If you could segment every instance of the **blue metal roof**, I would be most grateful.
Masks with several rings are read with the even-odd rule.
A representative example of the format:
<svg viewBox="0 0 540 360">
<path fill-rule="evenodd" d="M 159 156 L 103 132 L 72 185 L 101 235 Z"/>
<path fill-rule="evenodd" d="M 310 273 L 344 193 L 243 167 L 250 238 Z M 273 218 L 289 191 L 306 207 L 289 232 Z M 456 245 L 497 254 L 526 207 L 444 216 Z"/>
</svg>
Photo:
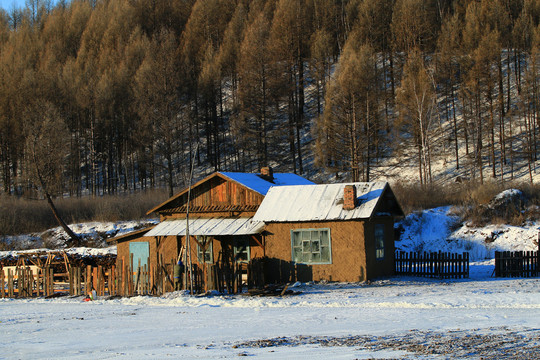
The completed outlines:
<svg viewBox="0 0 540 360">
<path fill-rule="evenodd" d="M 297 185 L 314 185 L 314 183 L 298 175 L 291 173 L 273 173 L 274 178 L 273 182 L 268 181 L 260 177 L 261 174 L 233 172 L 221 172 L 219 173 L 241 184 L 246 187 L 263 195 L 266 195 L 269 190 L 272 186 Z"/>
</svg>

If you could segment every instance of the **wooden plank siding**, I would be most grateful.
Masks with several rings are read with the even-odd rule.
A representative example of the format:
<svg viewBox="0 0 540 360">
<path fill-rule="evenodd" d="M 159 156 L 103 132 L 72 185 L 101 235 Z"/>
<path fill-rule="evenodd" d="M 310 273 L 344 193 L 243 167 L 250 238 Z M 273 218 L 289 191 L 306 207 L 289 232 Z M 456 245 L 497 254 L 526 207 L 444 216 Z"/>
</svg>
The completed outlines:
<svg viewBox="0 0 540 360">
<path fill-rule="evenodd" d="M 228 181 L 220 177 L 215 177 L 207 181 L 192 189 L 190 205 L 190 213 L 199 215 L 203 217 L 236 216 L 250 217 L 254 215 L 264 196 L 241 185 L 233 181 Z M 185 218 L 187 199 L 187 194 L 184 194 L 160 212 L 161 221 L 170 218 Z"/>
<path fill-rule="evenodd" d="M 259 205 L 262 201 L 264 196 L 248 189 L 234 182 L 225 180 L 219 177 L 215 177 L 209 181 L 200 185 L 192 190 L 191 204 L 195 207 L 200 206 L 223 205 Z M 183 206 L 187 201 L 187 194 L 181 197 L 180 202 Z"/>
</svg>

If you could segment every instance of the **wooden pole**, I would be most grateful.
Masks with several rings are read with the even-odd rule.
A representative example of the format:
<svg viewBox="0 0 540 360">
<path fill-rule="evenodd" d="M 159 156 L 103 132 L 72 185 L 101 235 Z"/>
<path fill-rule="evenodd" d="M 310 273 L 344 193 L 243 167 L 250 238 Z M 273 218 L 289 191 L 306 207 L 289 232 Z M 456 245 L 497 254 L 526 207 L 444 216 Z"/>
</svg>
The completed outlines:
<svg viewBox="0 0 540 360">
<path fill-rule="evenodd" d="M 189 264 L 190 278 L 190 294 L 193 295 L 193 280 L 192 265 L 190 240 L 189 225 L 189 216 L 190 202 L 192 182 L 194 169 L 195 158 L 199 147 L 199 143 L 197 143 L 194 156 L 192 158 L 190 177 L 188 191 L 187 199 L 186 214 L 186 236 L 187 246 L 188 260 L 187 264 Z"/>
<path fill-rule="evenodd" d="M 0 267 L 0 287 L 1 297 L 4 298 L 5 298 L 5 291 L 4 276 L 4 272 L 3 268 Z"/>
</svg>

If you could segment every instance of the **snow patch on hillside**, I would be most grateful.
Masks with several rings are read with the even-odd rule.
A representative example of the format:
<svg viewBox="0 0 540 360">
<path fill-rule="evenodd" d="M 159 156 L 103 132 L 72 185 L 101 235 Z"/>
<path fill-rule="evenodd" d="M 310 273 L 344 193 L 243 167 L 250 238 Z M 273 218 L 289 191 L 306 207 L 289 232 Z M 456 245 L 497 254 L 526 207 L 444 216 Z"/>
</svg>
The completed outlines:
<svg viewBox="0 0 540 360">
<path fill-rule="evenodd" d="M 135 221 L 103 222 L 92 222 L 73 224 L 68 226 L 83 239 L 83 243 L 87 246 L 67 249 L 67 243 L 68 237 L 64 230 L 60 227 L 56 227 L 43 232 L 23 235 L 0 237 L 0 239 L 6 246 L 14 249 L 14 251 L 0 251 L 0 258 L 12 255 L 18 252 L 38 252 L 45 251 L 49 249 L 66 249 L 68 253 L 86 256 L 95 255 L 104 255 L 116 253 L 116 246 L 110 246 L 106 241 L 111 238 L 131 232 L 153 224 L 157 223 L 157 220 L 139 220 Z"/>
<path fill-rule="evenodd" d="M 396 244 L 396 249 L 401 251 L 426 252 L 469 252 L 471 261 L 479 261 L 494 258 L 495 251 L 533 251 L 538 249 L 539 223 L 530 223 L 519 226 L 514 226 L 501 224 L 497 225 L 493 224 L 482 227 L 475 227 L 461 219 L 457 214 L 460 209 L 447 206 L 413 213 L 409 215 L 396 224 L 396 228 L 401 232 L 400 237 Z M 501 193 L 496 197 L 500 200 L 509 194 Z"/>
</svg>

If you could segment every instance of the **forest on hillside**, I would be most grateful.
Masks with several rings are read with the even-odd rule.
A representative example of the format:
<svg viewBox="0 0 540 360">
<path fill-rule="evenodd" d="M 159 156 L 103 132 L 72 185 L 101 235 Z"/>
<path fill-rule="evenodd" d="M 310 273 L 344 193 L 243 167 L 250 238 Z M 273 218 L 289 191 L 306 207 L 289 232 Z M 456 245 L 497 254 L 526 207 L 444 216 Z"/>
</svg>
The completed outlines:
<svg viewBox="0 0 540 360">
<path fill-rule="evenodd" d="M 319 170 L 346 180 L 369 181 L 377 164 L 398 156 L 415 162 L 419 184 L 432 183 L 432 159 L 442 152 L 450 152 L 455 168 L 476 179 L 512 177 L 516 163 L 526 163 L 532 169 L 540 151 L 540 26 L 540 0 L 97 0 L 59 1 L 54 7 L 48 0 L 28 0 L 24 9 L 0 10 L 0 194 L 34 196 L 39 189 L 50 195 L 114 194 L 166 186 L 170 194 L 187 183 L 191 164 L 203 171 L 255 171 L 268 163 L 279 170 L 306 175 Z"/>
</svg>

